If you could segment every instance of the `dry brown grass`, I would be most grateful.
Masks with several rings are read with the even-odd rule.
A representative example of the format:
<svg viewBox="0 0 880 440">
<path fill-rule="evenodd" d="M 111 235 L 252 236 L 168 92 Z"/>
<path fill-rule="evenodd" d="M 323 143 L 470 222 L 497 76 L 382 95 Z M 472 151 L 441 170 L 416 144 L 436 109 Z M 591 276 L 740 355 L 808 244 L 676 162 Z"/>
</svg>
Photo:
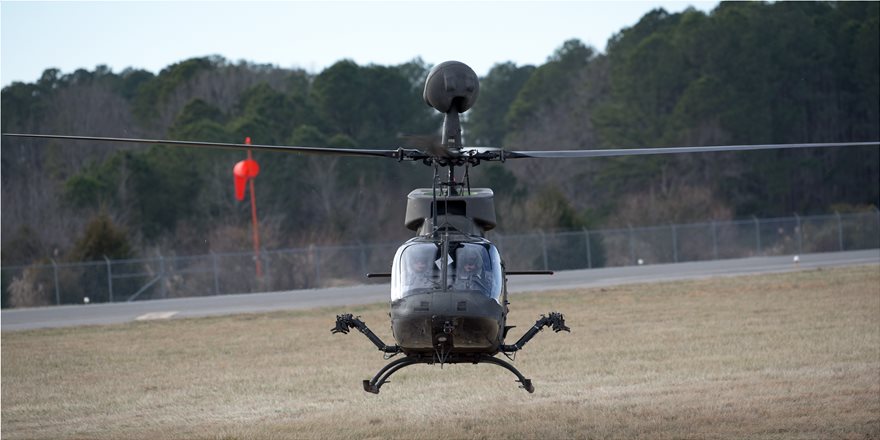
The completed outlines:
<svg viewBox="0 0 880 440">
<path fill-rule="evenodd" d="M 387 342 L 391 342 L 385 305 L 137 323 L 122 325 L 4 333 L 2 339 L 2 434 L 4 438 L 455 438 L 880 438 L 880 266 L 872 266 L 785 274 L 618 287 L 513 296 L 511 336 L 518 337 L 542 312 L 564 311 L 572 334 L 541 333 L 526 348 L 515 363 L 538 389 L 531 395 L 518 388 L 509 372 L 489 365 L 414 366 L 397 373 L 378 396 L 363 392 L 359 383 L 385 364 L 380 355 L 359 333 L 330 336 L 335 313 L 350 311 L 359 314 Z"/>
</svg>

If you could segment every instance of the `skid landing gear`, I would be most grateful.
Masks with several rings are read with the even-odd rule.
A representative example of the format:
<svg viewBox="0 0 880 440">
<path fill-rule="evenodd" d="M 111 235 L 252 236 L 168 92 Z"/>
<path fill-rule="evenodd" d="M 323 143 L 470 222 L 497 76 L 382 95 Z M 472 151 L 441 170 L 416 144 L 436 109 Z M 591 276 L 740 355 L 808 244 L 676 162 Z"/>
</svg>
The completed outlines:
<svg viewBox="0 0 880 440">
<path fill-rule="evenodd" d="M 438 346 L 438 350 L 431 354 L 423 353 L 409 354 L 386 365 L 370 380 L 363 380 L 364 390 L 371 393 L 378 394 L 383 384 L 387 383 L 390 376 L 401 369 L 411 365 L 420 364 L 470 363 L 474 364 L 485 363 L 493 364 L 505 368 L 516 376 L 521 388 L 532 394 L 535 389 L 530 379 L 525 378 L 515 367 L 508 362 L 487 353 L 451 353 L 451 346 Z M 347 334 L 351 328 L 356 328 L 362 333 L 381 351 L 385 353 L 387 358 L 403 352 L 402 348 L 397 345 L 391 346 L 387 345 L 367 327 L 364 322 L 350 314 L 337 315 L 336 325 L 331 332 Z M 543 316 L 515 343 L 511 345 L 502 345 L 498 348 L 503 354 L 508 355 L 522 349 L 526 343 L 545 327 L 550 327 L 556 332 L 571 330 L 565 325 L 563 314 L 552 312 L 547 316 Z"/>
<path fill-rule="evenodd" d="M 363 380 L 364 390 L 371 393 L 378 394 L 382 385 L 386 383 L 391 375 L 403 368 L 411 365 L 420 364 L 433 364 L 438 362 L 434 356 L 424 355 L 410 355 L 392 362 L 384 367 L 370 380 Z M 443 363 L 455 364 L 456 363 L 470 363 L 475 364 L 484 363 L 488 363 L 497 365 L 507 369 L 519 379 L 516 381 L 521 383 L 520 387 L 531 393 L 535 391 L 530 379 L 525 378 L 516 368 L 506 361 L 484 354 L 448 354 Z"/>
</svg>

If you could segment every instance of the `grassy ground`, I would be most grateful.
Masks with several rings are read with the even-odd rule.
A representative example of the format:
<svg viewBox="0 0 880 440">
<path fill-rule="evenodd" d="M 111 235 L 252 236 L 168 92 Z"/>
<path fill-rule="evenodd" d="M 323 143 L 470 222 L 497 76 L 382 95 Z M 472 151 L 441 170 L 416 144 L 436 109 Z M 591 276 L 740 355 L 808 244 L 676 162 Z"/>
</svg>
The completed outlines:
<svg viewBox="0 0 880 440">
<path fill-rule="evenodd" d="M 371 377 L 386 361 L 361 334 L 329 335 L 336 313 L 358 313 L 387 342 L 391 342 L 386 305 L 136 323 L 121 325 L 2 333 L 2 438 L 444 438 L 880 438 L 880 266 L 871 266 L 795 273 L 519 295 L 513 297 L 511 339 L 517 338 L 542 312 L 563 311 L 572 334 L 542 332 L 521 352 L 515 364 L 537 387 L 534 395 L 517 388 L 514 375 L 491 365 L 412 366 L 396 374 L 378 396 L 362 392 L 361 380 Z"/>
</svg>

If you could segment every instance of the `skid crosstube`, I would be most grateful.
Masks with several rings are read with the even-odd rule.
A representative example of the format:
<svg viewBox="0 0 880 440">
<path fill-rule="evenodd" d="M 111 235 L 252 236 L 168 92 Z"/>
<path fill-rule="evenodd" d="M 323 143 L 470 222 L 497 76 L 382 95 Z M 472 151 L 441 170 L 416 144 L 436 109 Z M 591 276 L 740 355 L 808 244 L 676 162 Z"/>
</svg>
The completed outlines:
<svg viewBox="0 0 880 440">
<path fill-rule="evenodd" d="M 433 364 L 438 362 L 433 355 L 410 355 L 405 357 L 391 362 L 384 367 L 370 380 L 363 380 L 364 390 L 371 393 L 378 394 L 381 386 L 387 382 L 391 375 L 403 368 L 411 365 L 420 364 Z M 443 363 L 470 363 L 474 364 L 487 363 L 498 365 L 508 370 L 519 378 L 516 381 L 521 383 L 520 387 L 531 393 L 535 391 L 530 379 L 525 378 L 516 368 L 506 361 L 484 354 L 460 354 L 452 353 L 447 356 Z"/>
</svg>

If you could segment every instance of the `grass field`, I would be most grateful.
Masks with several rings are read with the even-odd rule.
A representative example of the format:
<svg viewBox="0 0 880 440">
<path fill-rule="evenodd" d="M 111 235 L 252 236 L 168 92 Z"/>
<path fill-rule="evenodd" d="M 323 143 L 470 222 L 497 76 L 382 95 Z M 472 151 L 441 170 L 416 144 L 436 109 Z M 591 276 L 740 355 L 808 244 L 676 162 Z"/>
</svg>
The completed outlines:
<svg viewBox="0 0 880 440">
<path fill-rule="evenodd" d="M 871 266 L 770 275 L 516 295 L 512 298 L 511 339 L 517 338 L 540 314 L 555 310 L 565 313 L 571 334 L 543 331 L 520 353 L 515 364 L 537 387 L 534 395 L 517 388 L 514 376 L 499 367 L 483 365 L 412 366 L 396 374 L 378 396 L 363 392 L 361 383 L 385 364 L 380 353 L 359 333 L 330 336 L 336 313 L 358 313 L 384 340 L 391 344 L 387 305 L 134 323 L 119 325 L 2 333 L 2 438 L 204 438 L 208 439 L 299 438 L 737 438 L 880 439 L 880 266 Z"/>
</svg>

